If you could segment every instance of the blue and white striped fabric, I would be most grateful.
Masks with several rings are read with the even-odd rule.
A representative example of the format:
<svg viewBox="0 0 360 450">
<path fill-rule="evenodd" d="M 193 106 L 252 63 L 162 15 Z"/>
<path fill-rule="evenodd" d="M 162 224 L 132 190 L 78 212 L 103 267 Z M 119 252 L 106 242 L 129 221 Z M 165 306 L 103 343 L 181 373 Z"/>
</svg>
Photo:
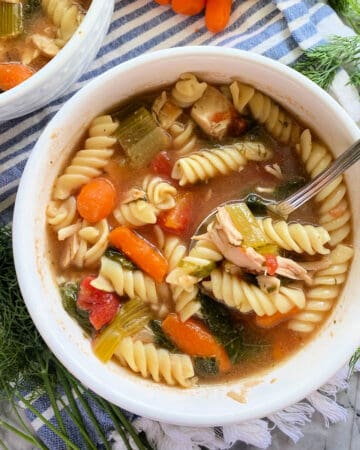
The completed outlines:
<svg viewBox="0 0 360 450">
<path fill-rule="evenodd" d="M 197 45 L 215 45 L 232 47 L 257 52 L 290 65 L 302 54 L 302 50 L 322 42 L 323 38 L 319 30 L 326 28 L 326 23 L 341 28 L 341 23 L 331 8 L 325 4 L 311 0 L 247 0 L 234 0 L 230 24 L 224 32 L 214 35 L 206 31 L 203 15 L 188 17 L 175 15 L 168 6 L 162 7 L 150 0 L 117 0 L 109 33 L 96 59 L 90 68 L 65 96 L 53 102 L 46 107 L 30 115 L 9 121 L 0 125 L 0 222 L 5 223 L 11 221 L 13 205 L 19 180 L 30 152 L 44 127 L 65 101 L 90 80 L 108 69 L 143 53 L 174 46 Z M 49 448 L 60 449 L 65 448 L 46 427 L 28 412 L 28 416 L 34 427 Z M 53 413 L 46 398 L 41 398 L 36 401 L 36 408 L 44 412 L 45 417 L 54 422 Z M 107 432 L 111 427 L 111 420 L 99 411 L 97 418 Z M 74 439 L 80 443 L 81 437 L 72 429 Z M 96 443 L 94 431 L 88 431 Z"/>
</svg>

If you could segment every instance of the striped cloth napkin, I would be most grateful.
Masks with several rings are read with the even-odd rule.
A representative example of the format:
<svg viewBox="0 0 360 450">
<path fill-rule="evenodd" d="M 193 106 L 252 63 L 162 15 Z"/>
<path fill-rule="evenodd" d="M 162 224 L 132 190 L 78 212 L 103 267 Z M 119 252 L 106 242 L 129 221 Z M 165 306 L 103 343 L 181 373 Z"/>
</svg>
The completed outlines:
<svg viewBox="0 0 360 450">
<path fill-rule="evenodd" d="M 351 31 L 345 27 L 331 8 L 323 3 L 311 0 L 247 0 L 234 0 L 230 23 L 224 32 L 214 35 L 206 31 L 203 15 L 188 17 L 174 14 L 168 6 L 162 7 L 150 0 L 117 0 L 113 17 L 109 32 L 103 45 L 91 67 L 76 84 L 71 87 L 65 96 L 53 102 L 46 107 L 32 114 L 0 124 L 0 223 L 11 222 L 14 201 L 19 180 L 30 152 L 43 129 L 63 103 L 90 80 L 114 66 L 146 52 L 177 46 L 196 45 L 214 45 L 232 47 L 256 52 L 290 65 L 301 55 L 303 50 L 323 42 L 327 35 L 331 33 L 350 35 Z M 340 71 L 330 91 L 356 121 L 360 121 L 360 104 L 357 92 L 347 85 L 348 78 L 346 73 Z M 65 448 L 55 435 L 27 410 L 27 415 L 35 429 L 48 447 L 53 450 Z M 53 413 L 46 397 L 39 397 L 33 405 L 55 424 Z M 256 436 L 260 431 L 258 426 L 253 425 L 245 430 L 243 439 L 263 447 L 269 443 L 266 439 L 261 442 L 256 440 Z M 81 437 L 64 412 L 64 421 L 76 443 L 83 449 Z M 110 419 L 98 410 L 97 417 L 105 432 L 109 433 L 112 427 Z M 215 438 L 211 448 L 228 448 L 225 442 L 217 443 Z M 193 448 L 191 441 L 176 448 L 183 450 Z M 89 424 L 89 434 L 94 442 L 97 442 L 96 434 Z M 116 448 L 121 448 L 121 444 L 116 444 Z"/>
</svg>

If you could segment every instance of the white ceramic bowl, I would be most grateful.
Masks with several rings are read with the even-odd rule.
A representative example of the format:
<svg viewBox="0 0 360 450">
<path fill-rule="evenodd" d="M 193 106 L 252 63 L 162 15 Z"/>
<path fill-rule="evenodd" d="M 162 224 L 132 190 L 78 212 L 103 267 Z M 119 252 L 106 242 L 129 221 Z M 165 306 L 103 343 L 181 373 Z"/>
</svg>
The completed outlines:
<svg viewBox="0 0 360 450">
<path fill-rule="evenodd" d="M 84 19 L 73 36 L 56 57 L 51 60 L 40 70 L 27 80 L 16 87 L 0 94 L 0 122 L 25 115 L 47 104 L 64 94 L 71 84 L 78 79 L 95 57 L 103 41 L 109 26 L 114 6 L 114 0 L 92 0 L 91 5 Z"/>
<path fill-rule="evenodd" d="M 89 341 L 85 339 L 81 330 L 62 308 L 59 293 L 55 284 L 47 251 L 45 210 L 54 180 L 78 139 L 93 117 L 133 95 L 147 89 L 174 82 L 181 73 L 191 71 L 209 81 L 228 82 L 236 77 L 266 92 L 311 126 L 337 155 L 360 137 L 360 131 L 340 106 L 326 93 L 307 79 L 283 65 L 255 54 L 229 49 L 206 47 L 189 47 L 162 51 L 145 55 L 118 66 L 90 83 L 65 104 L 49 124 L 32 152 L 21 181 L 17 197 L 14 220 L 14 250 L 18 279 L 28 308 L 37 327 L 49 346 L 66 367 L 86 385 L 105 398 L 135 413 L 166 422 L 191 426 L 232 424 L 247 419 L 262 417 L 298 401 L 327 381 L 347 360 L 360 342 L 360 284 L 358 278 L 360 267 L 360 214 L 353 214 L 353 236 L 356 248 L 354 260 L 341 298 L 326 324 L 314 340 L 293 357 L 264 375 L 217 385 L 196 387 L 188 390 L 161 385 L 142 379 L 112 362 L 104 365 L 93 355 Z M 360 205 L 359 165 L 346 174 L 352 206 Z M 227 396 L 229 390 L 246 392 L 247 403 L 238 403 Z"/>
</svg>

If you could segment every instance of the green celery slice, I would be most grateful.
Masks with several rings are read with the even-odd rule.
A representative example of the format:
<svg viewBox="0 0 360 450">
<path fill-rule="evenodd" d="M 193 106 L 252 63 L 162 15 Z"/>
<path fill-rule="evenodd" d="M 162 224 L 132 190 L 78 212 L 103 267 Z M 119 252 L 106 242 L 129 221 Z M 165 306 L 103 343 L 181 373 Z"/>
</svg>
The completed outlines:
<svg viewBox="0 0 360 450">
<path fill-rule="evenodd" d="M 183 268 L 189 275 L 199 278 L 205 278 L 209 276 L 212 271 L 216 268 L 216 266 L 215 262 L 211 261 L 208 262 L 204 265 L 197 264 L 193 262 L 184 260 L 183 260 L 179 262 L 179 267 Z"/>
<path fill-rule="evenodd" d="M 22 3 L 8 3 L 0 0 L 0 37 L 15 37 L 23 32 L 23 14 Z"/>
<path fill-rule="evenodd" d="M 238 203 L 224 206 L 227 212 L 228 212 L 233 223 L 235 227 L 239 230 L 243 237 L 243 247 L 251 247 L 256 249 L 267 245 L 270 243 L 257 222 L 255 217 L 245 203 Z"/>
<path fill-rule="evenodd" d="M 120 144 L 129 160 L 129 163 L 132 168 L 139 168 L 144 167 L 152 160 L 156 153 L 165 148 L 168 144 L 168 137 L 166 131 L 159 127 L 149 111 L 143 106 L 125 117 L 119 122 L 119 126 L 115 134 Z"/>
<path fill-rule="evenodd" d="M 140 299 L 136 298 L 130 300 L 121 307 L 115 318 L 96 339 L 93 346 L 94 354 L 103 362 L 108 362 L 113 355 L 117 347 L 124 338 L 135 334 L 145 327 L 151 319 L 151 313 L 147 305 L 143 303 Z"/>
</svg>

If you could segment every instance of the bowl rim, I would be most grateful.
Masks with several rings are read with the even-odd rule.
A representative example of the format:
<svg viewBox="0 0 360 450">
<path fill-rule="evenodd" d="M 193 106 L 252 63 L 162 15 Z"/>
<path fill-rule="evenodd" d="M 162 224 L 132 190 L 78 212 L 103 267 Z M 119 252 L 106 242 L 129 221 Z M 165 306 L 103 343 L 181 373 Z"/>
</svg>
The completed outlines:
<svg viewBox="0 0 360 450">
<path fill-rule="evenodd" d="M 77 361 L 69 360 L 65 347 L 57 341 L 51 325 L 37 308 L 36 302 L 32 301 L 33 295 L 32 279 L 29 275 L 29 271 L 36 273 L 36 270 L 28 265 L 22 256 L 26 243 L 32 237 L 29 226 L 24 231 L 22 210 L 28 210 L 31 199 L 35 189 L 30 169 L 42 156 L 47 138 L 51 133 L 72 109 L 73 105 L 82 99 L 89 98 L 92 91 L 129 69 L 138 67 L 145 63 L 191 55 L 198 57 L 209 57 L 224 56 L 242 58 L 255 63 L 259 63 L 276 72 L 281 71 L 291 79 L 298 82 L 315 95 L 322 98 L 323 103 L 342 119 L 342 125 L 347 128 L 347 133 L 355 139 L 360 138 L 360 130 L 338 103 L 317 85 L 296 71 L 278 62 L 266 57 L 250 52 L 234 49 L 209 46 L 190 46 L 161 50 L 139 56 L 121 64 L 105 72 L 93 80 L 80 90 L 59 110 L 46 127 L 30 156 L 21 179 L 14 211 L 13 230 L 13 247 L 16 271 L 20 287 L 30 314 L 37 328 L 47 344 L 60 361 L 81 381 L 87 386 L 108 400 L 116 403 L 122 407 L 142 416 L 168 423 L 191 426 L 209 426 L 235 424 L 241 421 L 264 417 L 271 413 L 282 409 L 301 400 L 327 382 L 345 363 L 360 343 L 360 336 L 356 335 L 359 342 L 355 340 L 342 343 L 341 352 L 333 352 L 332 357 L 322 361 L 322 370 L 315 371 L 306 383 L 301 383 L 292 395 L 280 396 L 272 403 L 271 408 L 267 405 L 248 411 L 246 415 L 240 409 L 238 415 L 225 415 L 219 418 L 215 410 L 204 417 L 194 416 L 191 411 L 165 411 L 155 403 L 151 405 L 144 404 L 140 398 L 136 399 L 130 397 L 123 393 L 118 393 L 114 400 L 114 393 L 108 385 L 104 383 L 83 367 Z"/>
<path fill-rule="evenodd" d="M 91 36 L 92 31 L 96 25 L 97 20 L 103 9 L 103 0 L 92 0 L 90 6 L 78 28 L 73 35 L 57 55 L 48 62 L 48 63 L 26 80 L 13 88 L 0 94 L 0 109 L 4 108 L 11 103 L 19 101 L 35 90 L 39 89 L 47 80 L 56 79 L 57 72 L 60 67 L 66 67 L 71 61 L 74 55 L 80 47 L 84 44 L 84 40 L 87 36 Z M 36 106 L 30 111 L 23 113 L 19 116 L 13 114 L 13 118 L 20 117 L 38 109 Z M 115 0 L 106 0 L 113 2 Z"/>
</svg>

